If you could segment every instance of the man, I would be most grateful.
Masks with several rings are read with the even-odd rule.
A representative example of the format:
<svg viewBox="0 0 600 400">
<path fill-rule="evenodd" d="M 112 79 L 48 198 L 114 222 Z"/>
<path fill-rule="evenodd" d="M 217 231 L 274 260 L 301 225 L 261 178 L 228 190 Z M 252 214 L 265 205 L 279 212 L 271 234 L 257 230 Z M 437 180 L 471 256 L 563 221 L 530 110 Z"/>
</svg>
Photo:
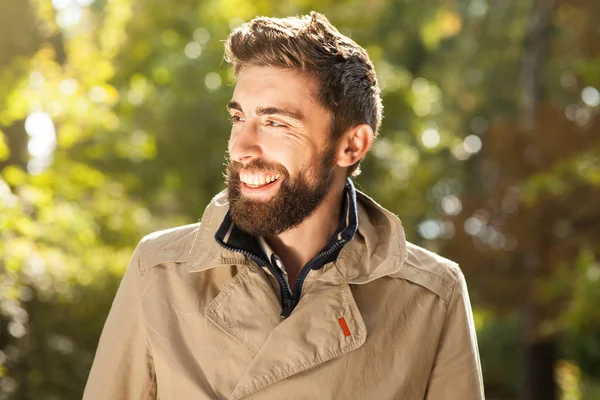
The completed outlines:
<svg viewBox="0 0 600 400">
<path fill-rule="evenodd" d="M 407 242 L 399 219 L 356 190 L 348 177 L 356 171 L 378 131 L 382 108 L 374 69 L 364 49 L 338 32 L 320 13 L 300 18 L 257 18 L 232 32 L 226 44 L 226 58 L 233 66 L 237 82 L 228 110 L 232 121 L 226 191 L 214 198 L 199 223 L 150 234 L 139 243 L 118 291 L 105 325 L 83 399 L 421 399 L 466 400 L 483 398 L 482 379 L 472 315 L 464 277 L 456 264 Z"/>
</svg>

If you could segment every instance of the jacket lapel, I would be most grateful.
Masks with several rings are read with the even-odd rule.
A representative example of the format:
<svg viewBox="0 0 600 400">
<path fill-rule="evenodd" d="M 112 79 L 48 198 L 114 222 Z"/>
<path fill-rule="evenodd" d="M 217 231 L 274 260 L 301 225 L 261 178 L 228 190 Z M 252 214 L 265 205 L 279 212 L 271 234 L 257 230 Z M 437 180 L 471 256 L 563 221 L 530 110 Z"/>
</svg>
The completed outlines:
<svg viewBox="0 0 600 400">
<path fill-rule="evenodd" d="M 205 314 L 210 320 L 228 335 L 239 343 L 254 356 L 258 353 L 270 332 L 275 328 L 280 321 L 280 305 L 277 297 L 261 269 L 253 263 L 249 263 L 227 284 L 219 294 L 209 305 L 206 309 Z"/>
<path fill-rule="evenodd" d="M 249 267 L 238 275 L 208 307 L 207 316 L 229 335 L 240 343 L 253 354 L 254 358 L 239 381 L 232 394 L 231 399 L 240 399 L 279 381 L 357 349 L 365 342 L 367 334 L 365 326 L 348 284 L 337 281 L 331 277 L 339 278 L 339 271 L 330 263 L 325 266 L 327 270 L 310 284 L 310 288 L 302 297 L 298 305 L 287 319 L 281 320 L 279 316 L 280 308 L 278 301 L 266 279 L 253 272 L 254 267 Z M 316 274 L 323 271 L 312 271 Z"/>
</svg>

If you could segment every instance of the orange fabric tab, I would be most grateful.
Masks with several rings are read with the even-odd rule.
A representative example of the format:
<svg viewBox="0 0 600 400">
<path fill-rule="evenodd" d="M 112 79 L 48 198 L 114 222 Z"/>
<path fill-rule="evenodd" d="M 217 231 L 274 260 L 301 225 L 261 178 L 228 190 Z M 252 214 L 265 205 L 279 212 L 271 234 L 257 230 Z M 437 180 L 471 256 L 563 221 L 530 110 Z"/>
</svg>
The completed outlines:
<svg viewBox="0 0 600 400">
<path fill-rule="evenodd" d="M 338 321 L 346 337 L 351 335 L 351 333 L 345 320 L 342 316 L 341 318 L 338 319 Z"/>
</svg>

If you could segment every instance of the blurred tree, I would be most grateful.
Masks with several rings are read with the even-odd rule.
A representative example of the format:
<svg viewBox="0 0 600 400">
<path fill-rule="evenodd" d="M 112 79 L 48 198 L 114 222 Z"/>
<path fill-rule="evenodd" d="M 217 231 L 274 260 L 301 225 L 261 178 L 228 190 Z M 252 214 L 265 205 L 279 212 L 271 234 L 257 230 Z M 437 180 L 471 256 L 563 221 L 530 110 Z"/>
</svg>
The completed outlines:
<svg viewBox="0 0 600 400">
<path fill-rule="evenodd" d="M 127 184 L 94 167 L 90 158 L 82 157 L 76 146 L 97 132 L 103 132 L 105 138 L 113 135 L 111 154 L 120 143 L 114 133 L 119 120 L 112 108 L 119 93 L 109 82 L 114 70 L 109 40 L 103 42 L 98 38 L 114 36 L 122 29 L 124 21 L 118 12 L 104 18 L 105 24 L 91 35 L 84 29 L 78 32 L 57 25 L 57 21 L 66 26 L 76 9 L 63 10 L 57 15 L 50 1 L 3 2 L 1 12 L 0 132 L 0 398 L 45 399 L 79 398 L 94 352 L 98 336 L 118 283 L 136 242 L 142 235 L 163 225 L 181 223 L 181 219 L 165 217 L 159 224 L 140 201 L 128 194 Z M 142 158 L 154 155 L 152 149 L 131 147 Z M 125 4 L 114 2 L 104 8 L 108 11 Z"/>
<path fill-rule="evenodd" d="M 486 93 L 486 101 L 475 106 L 470 128 L 474 130 L 485 121 L 482 140 L 472 141 L 484 150 L 471 160 L 466 181 L 470 183 L 460 200 L 462 211 L 458 216 L 448 218 L 457 228 L 447 253 L 461 263 L 479 300 L 499 311 L 521 310 L 525 319 L 524 341 L 526 345 L 527 399 L 557 399 L 554 375 L 561 335 L 574 329 L 600 332 L 597 315 L 590 304 L 599 304 L 595 293 L 600 285 L 594 274 L 597 269 L 600 239 L 600 216 L 597 205 L 600 201 L 598 173 L 600 142 L 600 128 L 598 86 L 600 31 L 595 21 L 600 17 L 600 7 L 595 1 L 533 1 L 527 20 L 521 21 L 519 41 L 523 43 L 518 63 L 502 66 L 512 69 L 519 65 L 519 79 L 507 80 L 497 66 L 483 77 L 500 81 L 505 87 L 503 91 Z M 503 116 L 487 122 L 492 115 L 488 107 L 507 90 L 514 98 L 514 107 Z M 477 56 L 486 58 L 497 49 L 482 49 Z M 494 9 L 488 12 L 492 19 Z"/>
<path fill-rule="evenodd" d="M 598 181 L 598 50 L 597 5 L 591 0 L 564 1 L 555 6 L 539 1 L 489 3 L 485 0 L 425 1 L 299 1 L 181 0 L 167 4 L 156 0 L 0 0 L 0 270 L 0 399 L 79 399 L 106 314 L 135 242 L 152 230 L 196 221 L 212 196 L 223 187 L 222 173 L 229 128 L 224 107 L 233 89 L 231 74 L 222 59 L 223 43 L 231 29 L 259 14 L 281 16 L 319 11 L 369 51 L 377 69 L 385 107 L 383 128 L 356 184 L 401 217 L 410 240 L 442 252 L 462 263 L 476 304 L 485 304 L 491 311 L 476 313 L 481 336 L 488 398 L 518 397 L 521 383 L 530 388 L 533 382 L 519 379 L 521 355 L 502 356 L 516 347 L 512 339 L 526 320 L 528 343 L 535 345 L 566 331 L 573 337 L 599 327 L 593 304 L 598 304 L 597 223 L 593 223 Z M 551 379 L 552 360 L 541 381 Z M 582 372 L 596 365 L 591 357 Z M 510 315 L 527 305 L 524 315 Z"/>
</svg>

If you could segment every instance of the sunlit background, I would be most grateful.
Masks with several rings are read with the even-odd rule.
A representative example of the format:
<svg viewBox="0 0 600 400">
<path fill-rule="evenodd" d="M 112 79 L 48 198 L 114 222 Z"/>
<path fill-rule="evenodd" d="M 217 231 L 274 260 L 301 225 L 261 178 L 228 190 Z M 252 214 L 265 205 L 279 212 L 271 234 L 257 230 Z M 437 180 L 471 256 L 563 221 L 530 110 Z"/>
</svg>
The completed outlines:
<svg viewBox="0 0 600 400">
<path fill-rule="evenodd" d="M 223 60 L 223 41 L 231 30 L 256 15 L 283 16 L 322 11 L 340 30 L 367 49 L 376 67 L 385 109 L 381 133 L 364 163 L 356 185 L 400 217 L 410 240 L 459 262 L 467 278 L 478 334 L 487 399 L 600 399 L 600 22 L 600 3 L 596 0 L 379 0 L 297 1 L 185 0 L 0 0 L 0 399 L 80 399 L 102 327 L 119 282 L 137 241 L 151 231 L 197 221 L 211 197 L 224 187 L 222 173 L 229 127 L 225 107 L 233 88 L 232 74 Z"/>
</svg>

